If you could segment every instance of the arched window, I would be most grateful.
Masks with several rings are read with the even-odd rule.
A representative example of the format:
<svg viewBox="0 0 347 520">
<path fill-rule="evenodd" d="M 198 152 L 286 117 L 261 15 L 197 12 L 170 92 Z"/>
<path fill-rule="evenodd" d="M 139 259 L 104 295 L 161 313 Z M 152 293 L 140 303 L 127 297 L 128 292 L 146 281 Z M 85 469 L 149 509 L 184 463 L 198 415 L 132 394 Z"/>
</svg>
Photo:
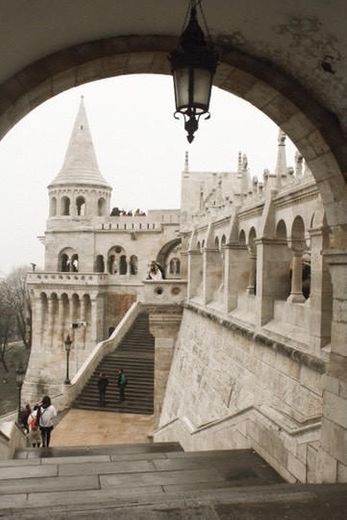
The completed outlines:
<svg viewBox="0 0 347 520">
<path fill-rule="evenodd" d="M 127 274 L 127 264 L 126 257 L 127 256 L 124 255 L 120 256 L 119 265 L 119 273 L 120 275 L 124 275 Z"/>
<path fill-rule="evenodd" d="M 170 274 L 176 275 L 180 274 L 180 260 L 177 258 L 175 257 L 170 260 L 169 269 Z"/>
<path fill-rule="evenodd" d="M 104 216 L 106 211 L 106 200 L 104 198 L 100 198 L 98 201 L 98 207 L 97 212 L 98 210 L 98 216 Z"/>
<path fill-rule="evenodd" d="M 223 234 L 221 241 L 221 246 L 224 246 L 226 242 L 226 236 Z"/>
<path fill-rule="evenodd" d="M 136 275 L 138 272 L 138 259 L 136 255 L 132 255 L 130 258 L 130 274 L 132 275 Z"/>
<path fill-rule="evenodd" d="M 95 268 L 96 272 L 103 273 L 105 270 L 105 264 L 103 255 L 97 255 L 96 260 L 96 264 Z"/>
<path fill-rule="evenodd" d="M 64 216 L 69 216 L 70 214 L 70 201 L 69 197 L 65 196 L 63 196 L 61 200 L 61 214 Z"/>
<path fill-rule="evenodd" d="M 219 249 L 219 240 L 218 236 L 216 237 L 215 238 L 215 248 L 218 249 Z"/>
<path fill-rule="evenodd" d="M 70 268 L 70 264 L 69 257 L 67 254 L 63 253 L 61 256 L 60 263 L 60 269 L 58 269 L 62 272 L 69 272 Z"/>
<path fill-rule="evenodd" d="M 86 212 L 86 204 L 85 199 L 83 196 L 79 196 L 76 200 L 76 212 L 77 216 L 85 216 Z"/>
<path fill-rule="evenodd" d="M 239 236 L 239 242 L 241 245 L 245 245 L 246 241 L 246 238 L 244 230 L 241 230 Z"/>
<path fill-rule="evenodd" d="M 71 266 L 70 270 L 73 272 L 78 272 L 79 270 L 79 263 L 78 254 L 73 254 L 71 258 Z"/>
<path fill-rule="evenodd" d="M 115 255 L 111 254 L 108 258 L 108 272 L 111 274 L 117 274 L 118 271 L 116 262 L 115 261 Z"/>
<path fill-rule="evenodd" d="M 50 216 L 52 217 L 56 216 L 57 210 L 57 201 L 56 197 L 52 197 L 50 200 Z"/>
</svg>

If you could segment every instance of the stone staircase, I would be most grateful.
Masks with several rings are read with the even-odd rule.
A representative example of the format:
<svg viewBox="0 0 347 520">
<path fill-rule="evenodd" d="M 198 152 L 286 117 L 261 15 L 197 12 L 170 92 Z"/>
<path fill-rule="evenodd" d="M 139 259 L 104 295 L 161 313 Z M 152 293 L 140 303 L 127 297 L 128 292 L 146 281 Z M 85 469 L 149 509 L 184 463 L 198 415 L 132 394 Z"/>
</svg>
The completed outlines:
<svg viewBox="0 0 347 520">
<path fill-rule="evenodd" d="M 149 333 L 148 314 L 144 311 L 136 319 L 132 327 L 123 339 L 118 348 L 111 354 L 105 356 L 82 391 L 73 404 L 73 408 L 140 414 L 153 414 L 154 384 L 154 337 Z M 106 407 L 100 407 L 97 382 L 100 372 L 104 373 L 109 378 L 109 384 L 106 395 Z M 126 399 L 122 404 L 118 403 L 117 369 L 123 368 L 127 376 L 128 382 L 125 393 Z"/>
<path fill-rule="evenodd" d="M 153 444 L 113 445 L 90 447 L 26 449 L 17 451 L 14 460 L 0 461 L 0 518 L 13 519 L 68 519 L 171 520 L 334 520 L 345 520 L 347 501 L 347 485 L 299 485 L 287 484 L 256 454 L 250 450 L 186 452 L 176 443 L 155 443 Z"/>
</svg>

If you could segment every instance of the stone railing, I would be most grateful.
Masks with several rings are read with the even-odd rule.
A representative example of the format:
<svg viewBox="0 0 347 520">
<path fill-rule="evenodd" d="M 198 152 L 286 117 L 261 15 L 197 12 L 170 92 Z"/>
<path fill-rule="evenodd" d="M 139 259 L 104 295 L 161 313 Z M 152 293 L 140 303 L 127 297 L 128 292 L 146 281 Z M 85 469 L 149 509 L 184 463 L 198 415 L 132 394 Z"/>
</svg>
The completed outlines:
<svg viewBox="0 0 347 520">
<path fill-rule="evenodd" d="M 141 300 L 144 304 L 181 304 L 186 299 L 187 291 L 187 281 L 179 279 L 168 279 L 159 281 L 149 280 L 144 280 L 143 283 L 144 287 Z"/>
<path fill-rule="evenodd" d="M 104 285 L 108 283 L 108 273 L 89 273 L 67 272 L 29 272 L 27 275 L 27 283 L 32 285 L 49 284 L 53 285 L 58 283 L 65 285 L 77 284 L 86 286 L 87 285 Z"/>
<path fill-rule="evenodd" d="M 16 423 L 16 413 L 8 414 L 8 416 L 0 419 L 0 460 L 4 460 L 11 459 L 16 449 L 21 448 L 25 448 L 27 443 L 26 437 L 23 431 L 19 427 Z"/>
<path fill-rule="evenodd" d="M 185 451 L 207 450 L 216 449 L 216 445 L 222 449 L 254 449 L 277 471 L 289 482 L 308 482 L 307 474 L 317 462 L 311 460 L 311 467 L 307 464 L 306 449 L 310 443 L 316 443 L 320 440 L 321 424 L 321 416 L 312 417 L 301 423 L 265 405 L 259 406 L 250 406 L 231 414 L 198 426 L 194 425 L 188 417 L 177 417 L 162 425 L 153 434 L 154 442 L 166 442 L 174 440 L 180 442 Z M 276 431 L 277 441 L 275 447 L 273 443 L 273 431 Z M 263 444 L 267 433 L 267 445 Z"/>
<path fill-rule="evenodd" d="M 63 385 L 63 400 L 62 407 L 66 408 L 73 402 L 82 390 L 85 385 L 104 356 L 110 353 L 116 349 L 125 335 L 128 331 L 142 308 L 141 303 L 137 301 L 130 308 L 111 335 L 108 339 L 98 343 L 79 369 L 73 378 L 70 385 Z"/>
</svg>

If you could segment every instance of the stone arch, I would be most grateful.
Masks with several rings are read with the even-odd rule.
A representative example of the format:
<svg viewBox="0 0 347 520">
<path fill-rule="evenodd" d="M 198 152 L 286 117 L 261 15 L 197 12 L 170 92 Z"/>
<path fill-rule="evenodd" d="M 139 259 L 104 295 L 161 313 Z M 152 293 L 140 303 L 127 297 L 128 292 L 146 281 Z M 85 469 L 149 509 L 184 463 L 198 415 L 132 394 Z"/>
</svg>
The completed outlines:
<svg viewBox="0 0 347 520">
<path fill-rule="evenodd" d="M 175 248 L 176 247 L 181 244 L 181 238 L 175 238 L 164 244 L 158 253 L 156 258 L 156 262 L 164 269 L 164 273 L 166 273 L 168 269 L 167 262 L 168 257 L 170 254 Z"/>
<path fill-rule="evenodd" d="M 223 234 L 221 240 L 221 247 L 223 247 L 226 243 L 226 236 L 227 235 Z"/>
<path fill-rule="evenodd" d="M 130 270 L 130 274 L 132 275 L 136 275 L 138 272 L 138 259 L 136 255 L 131 255 L 130 260 L 129 266 Z"/>
<path fill-rule="evenodd" d="M 55 217 L 57 214 L 57 198 L 54 196 L 50 198 L 50 208 L 49 213 L 50 217 Z"/>
<path fill-rule="evenodd" d="M 107 255 L 107 270 L 109 274 L 121 274 L 120 271 L 120 260 L 121 256 L 125 256 L 126 259 L 126 253 L 123 247 L 119 245 L 115 245 L 110 248 Z"/>
<path fill-rule="evenodd" d="M 217 41 L 222 58 L 214 81 L 215 85 L 242 98 L 251 103 L 278 124 L 295 144 L 305 158 L 318 184 L 326 208 L 329 225 L 347 223 L 347 213 L 342 211 L 336 213 L 336 205 L 341 206 L 346 196 L 347 146 L 345 138 L 338 120 L 293 78 L 271 64 L 250 55 L 243 53 L 232 47 L 224 40 Z M 141 38 L 134 36 L 121 36 L 84 43 L 60 50 L 37 61 L 26 67 L 24 75 L 22 70 L 3 82 L 0 97 L 0 136 L 4 135 L 10 128 L 30 111 L 54 95 L 81 84 L 122 74 L 141 73 L 168 74 L 169 70 L 167 55 L 176 45 L 176 37 L 157 35 L 141 35 Z M 6 96 L 7 91 L 12 91 L 11 97 Z"/>
<path fill-rule="evenodd" d="M 69 197 L 67 196 L 63 196 L 61 199 L 61 215 L 64 216 L 69 216 L 70 214 L 70 204 L 71 202 Z"/>
<path fill-rule="evenodd" d="M 106 272 L 105 271 L 105 265 L 104 256 L 100 254 L 96 256 L 95 265 L 95 272 L 102 273 Z"/>
<path fill-rule="evenodd" d="M 179 275 L 180 273 L 180 259 L 176 257 L 172 257 L 169 264 L 169 274 L 172 275 Z"/>
<path fill-rule="evenodd" d="M 80 195 L 76 199 L 75 205 L 76 207 L 76 215 L 79 216 L 85 216 L 86 214 L 86 201 L 85 197 Z"/>
<path fill-rule="evenodd" d="M 76 256 L 78 261 L 78 255 L 77 256 L 76 254 L 74 249 L 70 247 L 65 247 L 67 248 L 62 249 L 59 254 L 58 257 L 58 271 L 61 272 L 70 272 L 74 270 L 72 261 L 74 260 Z"/>
<path fill-rule="evenodd" d="M 305 226 L 303 218 L 299 215 L 297 215 L 294 219 L 291 227 L 290 240 L 290 241 L 292 248 L 298 249 L 302 249 L 302 251 L 305 247 Z"/>
<path fill-rule="evenodd" d="M 217 237 L 216 235 L 214 243 L 215 247 L 215 248 L 219 250 L 219 246 L 220 246 L 218 235 Z"/>
<path fill-rule="evenodd" d="M 246 243 L 246 235 L 244 230 L 242 230 L 244 229 L 240 230 L 239 237 L 239 242 L 241 245 L 245 245 Z"/>
<path fill-rule="evenodd" d="M 286 240 L 287 238 L 287 228 L 284 220 L 282 218 L 277 224 L 276 228 L 275 235 L 277 239 Z"/>
<path fill-rule="evenodd" d="M 97 215 L 100 216 L 105 216 L 106 212 L 106 201 L 104 197 L 100 197 L 98 200 L 97 207 Z"/>
<path fill-rule="evenodd" d="M 252 226 L 248 234 L 248 246 L 252 248 L 252 250 L 255 246 L 254 242 L 256 238 L 256 231 L 254 227 Z"/>
</svg>

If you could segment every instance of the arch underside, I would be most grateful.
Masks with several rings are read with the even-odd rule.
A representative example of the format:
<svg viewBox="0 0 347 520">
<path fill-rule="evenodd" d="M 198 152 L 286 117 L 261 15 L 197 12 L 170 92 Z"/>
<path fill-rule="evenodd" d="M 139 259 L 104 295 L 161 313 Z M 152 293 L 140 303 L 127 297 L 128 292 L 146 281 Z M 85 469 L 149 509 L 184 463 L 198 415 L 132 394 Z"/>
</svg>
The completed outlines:
<svg viewBox="0 0 347 520">
<path fill-rule="evenodd" d="M 295 144 L 305 158 L 318 184 L 325 208 L 329 225 L 347 224 L 347 198 L 346 191 L 347 165 L 347 146 L 337 118 L 318 104 L 308 92 L 293 78 L 286 75 L 273 65 L 240 52 L 220 43 L 221 59 L 214 81 L 215 86 L 234 94 L 253 104 L 283 129 Z M 148 36 L 122 36 L 80 44 L 45 57 L 22 70 L 0 86 L 0 136 L 5 135 L 8 130 L 25 115 L 37 106 L 52 97 L 68 89 L 88 82 L 125 74 L 142 73 L 165 74 L 170 73 L 167 55 L 177 43 L 176 38 L 168 36 Z"/>
</svg>

